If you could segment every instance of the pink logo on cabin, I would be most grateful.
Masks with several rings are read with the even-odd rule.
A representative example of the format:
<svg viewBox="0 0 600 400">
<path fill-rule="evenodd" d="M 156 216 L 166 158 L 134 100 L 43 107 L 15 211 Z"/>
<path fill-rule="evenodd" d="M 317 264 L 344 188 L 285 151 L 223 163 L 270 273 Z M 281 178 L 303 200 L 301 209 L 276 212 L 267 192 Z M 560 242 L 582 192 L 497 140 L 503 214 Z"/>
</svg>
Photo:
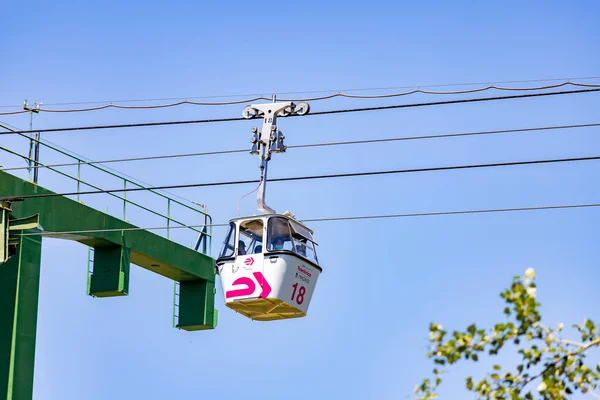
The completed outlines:
<svg viewBox="0 0 600 400">
<path fill-rule="evenodd" d="M 251 296 L 254 292 L 256 288 L 256 285 L 253 279 L 249 277 L 240 277 L 233 282 L 232 286 L 245 285 L 245 288 L 240 288 L 227 291 L 225 297 L 228 298 L 244 296 Z M 253 274 L 262 289 L 259 298 L 266 298 L 270 293 L 272 288 L 271 287 L 261 272 L 254 272 Z"/>
<path fill-rule="evenodd" d="M 311 277 L 311 273 L 307 269 L 303 268 L 300 266 L 298 266 L 298 271 L 305 275 L 309 277 Z"/>
</svg>

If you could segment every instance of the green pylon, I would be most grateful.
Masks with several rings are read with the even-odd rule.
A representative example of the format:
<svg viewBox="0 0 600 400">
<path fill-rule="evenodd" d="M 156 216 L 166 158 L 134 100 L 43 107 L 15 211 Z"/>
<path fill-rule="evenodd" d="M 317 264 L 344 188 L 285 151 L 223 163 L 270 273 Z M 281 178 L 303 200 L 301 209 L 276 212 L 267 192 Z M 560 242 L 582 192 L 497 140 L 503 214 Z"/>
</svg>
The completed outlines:
<svg viewBox="0 0 600 400">
<path fill-rule="evenodd" d="M 19 236 L 15 254 L 4 263 L 0 265 L 0 399 L 15 400 L 31 400 L 33 395 L 33 386 L 35 349 L 40 273 L 41 251 L 41 236 Z"/>
</svg>

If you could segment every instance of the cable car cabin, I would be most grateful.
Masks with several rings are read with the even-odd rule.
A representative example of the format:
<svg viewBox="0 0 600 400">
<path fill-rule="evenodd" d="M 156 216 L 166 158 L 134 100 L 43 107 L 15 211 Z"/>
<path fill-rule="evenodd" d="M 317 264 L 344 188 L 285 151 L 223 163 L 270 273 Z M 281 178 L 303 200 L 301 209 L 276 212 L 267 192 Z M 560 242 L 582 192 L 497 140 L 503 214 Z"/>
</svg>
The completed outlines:
<svg viewBox="0 0 600 400">
<path fill-rule="evenodd" d="M 288 215 L 269 214 L 250 217 L 232 219 L 217 264 L 226 306 L 254 320 L 265 321 L 302 317 L 306 315 L 317 280 L 322 270 L 318 263 L 312 231 Z"/>
</svg>

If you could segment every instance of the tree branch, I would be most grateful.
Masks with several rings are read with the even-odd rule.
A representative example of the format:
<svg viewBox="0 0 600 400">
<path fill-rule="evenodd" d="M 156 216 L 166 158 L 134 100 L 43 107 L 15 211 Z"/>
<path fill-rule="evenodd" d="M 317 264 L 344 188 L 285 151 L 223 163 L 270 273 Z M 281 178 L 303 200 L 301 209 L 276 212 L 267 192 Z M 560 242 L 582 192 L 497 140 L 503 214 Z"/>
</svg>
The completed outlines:
<svg viewBox="0 0 600 400">
<path fill-rule="evenodd" d="M 600 336 L 592 341 L 586 344 L 582 347 L 576 351 L 568 353 L 549 364 L 542 371 L 535 375 L 527 379 L 522 381 L 522 385 L 520 389 L 523 390 L 526 385 L 538 378 L 548 371 L 550 369 L 555 366 L 560 362 L 571 356 L 575 356 L 584 352 L 590 348 L 596 346 L 600 344 Z"/>
<path fill-rule="evenodd" d="M 576 346 L 580 348 L 582 348 L 586 346 L 585 344 L 579 342 L 563 339 L 555 339 L 552 341 L 562 344 Z"/>
<path fill-rule="evenodd" d="M 585 347 L 585 344 L 578 342 L 565 339 L 563 339 L 553 338 L 553 342 L 561 344 L 568 345 L 576 346 L 581 348 Z M 554 336 L 554 332 L 543 325 L 539 323 L 539 327 L 548 335 L 550 335 Z"/>
</svg>

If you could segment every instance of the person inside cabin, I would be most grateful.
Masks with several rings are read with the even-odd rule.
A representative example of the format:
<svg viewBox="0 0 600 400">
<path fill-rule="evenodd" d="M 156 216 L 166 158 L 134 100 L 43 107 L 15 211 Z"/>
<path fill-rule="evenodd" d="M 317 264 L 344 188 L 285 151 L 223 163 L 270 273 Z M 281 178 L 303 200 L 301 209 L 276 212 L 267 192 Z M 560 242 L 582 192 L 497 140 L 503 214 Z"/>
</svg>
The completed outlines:
<svg viewBox="0 0 600 400">
<path fill-rule="evenodd" d="M 283 250 L 284 246 L 283 247 L 283 242 L 282 238 L 276 238 L 273 244 L 273 250 Z"/>
<path fill-rule="evenodd" d="M 307 256 L 306 253 L 306 246 L 302 243 L 300 243 L 296 245 L 296 252 L 301 255 L 305 257 Z"/>
<path fill-rule="evenodd" d="M 241 239 L 238 243 L 238 255 L 246 255 L 246 244 Z"/>
</svg>

